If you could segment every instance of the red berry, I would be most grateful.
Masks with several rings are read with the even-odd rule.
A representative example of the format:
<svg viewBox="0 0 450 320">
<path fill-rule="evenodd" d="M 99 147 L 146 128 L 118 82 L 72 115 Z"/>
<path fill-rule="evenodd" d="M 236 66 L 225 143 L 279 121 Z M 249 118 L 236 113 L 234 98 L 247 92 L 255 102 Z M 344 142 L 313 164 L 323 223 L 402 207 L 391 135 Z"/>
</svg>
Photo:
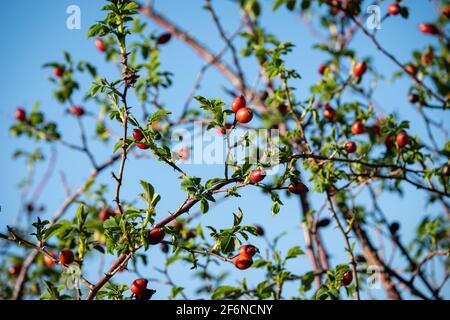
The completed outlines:
<svg viewBox="0 0 450 320">
<path fill-rule="evenodd" d="M 22 108 L 17 108 L 15 112 L 15 119 L 21 122 L 25 121 L 26 119 L 26 111 Z"/>
<path fill-rule="evenodd" d="M 367 67 L 365 62 L 357 62 L 353 68 L 353 73 L 356 78 L 360 77 L 366 72 L 367 68 Z"/>
<path fill-rule="evenodd" d="M 250 175 L 250 181 L 255 184 L 261 181 L 265 178 L 266 175 L 264 171 L 260 169 L 255 169 L 257 170 L 252 171 Z"/>
<path fill-rule="evenodd" d="M 351 283 L 353 279 L 353 275 L 351 271 L 348 271 L 344 273 L 343 278 L 340 283 L 342 287 L 343 286 L 347 286 Z"/>
<path fill-rule="evenodd" d="M 148 232 L 147 239 L 149 243 L 149 244 L 154 245 L 159 243 L 163 240 L 165 236 L 165 232 L 160 228 L 154 228 Z"/>
<path fill-rule="evenodd" d="M 326 70 L 328 67 L 326 64 L 321 64 L 318 70 L 318 71 L 320 75 L 324 75 Z"/>
<path fill-rule="evenodd" d="M 109 219 L 110 217 L 114 217 L 116 214 L 116 213 L 108 208 L 103 208 L 99 213 L 99 219 L 104 222 L 105 221 Z"/>
<path fill-rule="evenodd" d="M 157 39 L 156 42 L 159 46 L 160 45 L 168 43 L 171 39 L 171 33 L 165 33 L 161 34 Z"/>
<path fill-rule="evenodd" d="M 352 125 L 351 130 L 352 134 L 356 135 L 365 133 L 365 127 L 362 121 L 357 121 Z"/>
<path fill-rule="evenodd" d="M 62 77 L 64 73 L 64 70 L 63 69 L 59 67 L 55 67 L 53 70 L 53 73 L 55 77 Z"/>
<path fill-rule="evenodd" d="M 373 125 L 372 128 L 373 131 L 375 135 L 379 137 L 380 135 L 381 137 L 381 127 L 379 123 L 379 121 Z"/>
<path fill-rule="evenodd" d="M 285 104 L 280 104 L 278 107 L 278 111 L 283 114 L 286 113 L 286 112 L 288 108 L 289 107 Z"/>
<path fill-rule="evenodd" d="M 439 31 L 436 25 L 432 24 L 425 23 L 421 23 L 420 25 L 419 23 L 419 28 L 420 32 L 424 33 L 425 34 L 435 35 L 439 33 Z"/>
<path fill-rule="evenodd" d="M 239 251 L 239 255 L 243 256 L 247 255 L 245 256 L 253 257 L 258 251 L 258 250 L 255 246 L 251 245 L 245 245 L 241 246 Z"/>
<path fill-rule="evenodd" d="M 59 255 L 59 258 L 60 264 L 64 265 L 68 265 L 74 262 L 74 256 L 73 252 L 69 249 L 67 248 L 63 248 L 65 249 L 62 249 Z"/>
<path fill-rule="evenodd" d="M 405 67 L 405 68 L 408 74 L 410 74 L 412 76 L 416 76 L 418 71 L 418 68 L 415 66 L 411 64 L 410 64 L 406 66 Z"/>
<path fill-rule="evenodd" d="M 388 10 L 388 14 L 391 15 L 398 15 L 400 12 L 401 8 L 399 4 L 397 3 L 393 3 L 389 5 Z"/>
<path fill-rule="evenodd" d="M 434 54 L 433 50 L 429 50 L 429 51 L 421 56 L 421 61 L 422 63 L 427 65 L 431 63 L 432 62 L 434 58 Z"/>
<path fill-rule="evenodd" d="M 139 279 L 134 280 L 132 284 L 131 285 L 131 292 L 137 296 L 139 296 L 147 289 L 147 285 L 148 281 L 146 279 L 142 278 L 137 278 Z"/>
<path fill-rule="evenodd" d="M 134 129 L 133 132 L 133 136 L 135 140 L 139 141 L 143 139 L 144 137 L 144 135 L 141 130 L 137 129 Z"/>
<path fill-rule="evenodd" d="M 236 113 L 239 109 L 246 107 L 246 101 L 244 96 L 240 96 L 238 97 L 237 97 L 233 100 L 232 105 L 231 107 L 232 111 Z"/>
<path fill-rule="evenodd" d="M 150 146 L 146 144 L 142 143 L 135 143 L 136 145 L 139 149 L 143 149 L 144 150 L 149 149 Z"/>
<path fill-rule="evenodd" d="M 43 260 L 46 267 L 50 268 L 54 266 L 55 264 L 55 263 L 54 259 L 53 259 L 47 255 L 44 255 Z M 56 258 L 53 250 L 48 253 L 54 258 Z"/>
<path fill-rule="evenodd" d="M 178 156 L 179 156 L 181 160 L 185 160 L 189 159 L 189 149 L 185 147 L 181 148 L 178 152 Z"/>
<path fill-rule="evenodd" d="M 348 153 L 354 153 L 356 151 L 357 147 L 356 143 L 352 141 L 347 141 L 345 145 L 345 148 Z"/>
<path fill-rule="evenodd" d="M 446 18 L 450 18 L 450 4 L 446 4 L 448 5 L 444 5 L 442 9 L 442 13 Z"/>
<path fill-rule="evenodd" d="M 302 182 L 298 181 L 298 182 L 294 184 L 290 184 L 288 187 L 288 189 L 291 193 L 298 194 L 305 194 L 309 191 L 308 187 L 304 184 Z"/>
<path fill-rule="evenodd" d="M 231 128 L 231 124 L 225 124 L 225 128 L 218 126 L 216 128 L 216 132 L 218 135 L 222 135 L 226 134 L 226 130 L 230 130 Z"/>
<path fill-rule="evenodd" d="M 259 236 L 263 236 L 265 233 L 264 229 L 262 229 L 264 228 L 258 225 L 255 225 L 255 233 Z"/>
<path fill-rule="evenodd" d="M 15 276 L 19 275 L 20 272 L 22 268 L 22 263 L 17 263 L 10 267 L 8 271 L 11 276 Z"/>
<path fill-rule="evenodd" d="M 105 52 L 106 50 L 106 48 L 104 42 L 102 38 L 96 38 L 95 43 L 96 48 L 101 52 Z"/>
<path fill-rule="evenodd" d="M 384 143 L 387 149 L 390 149 L 394 147 L 394 138 L 393 136 L 389 136 L 385 139 Z"/>
<path fill-rule="evenodd" d="M 397 135 L 396 140 L 399 147 L 402 148 L 406 146 L 410 141 L 410 138 L 406 132 L 402 131 Z"/>
<path fill-rule="evenodd" d="M 85 113 L 84 109 L 80 106 L 71 106 L 68 111 L 73 115 L 77 117 L 79 117 L 85 114 Z"/>
<path fill-rule="evenodd" d="M 408 95 L 408 101 L 411 103 L 416 103 L 418 102 L 420 98 L 419 95 L 411 93 L 411 94 Z"/>
<path fill-rule="evenodd" d="M 253 117 L 253 113 L 252 110 L 246 107 L 242 107 L 244 108 L 240 108 L 236 113 L 236 120 L 241 123 L 247 123 L 251 121 Z"/>
<path fill-rule="evenodd" d="M 238 255 L 233 259 L 233 263 L 238 269 L 243 270 L 247 269 L 251 266 L 253 262 L 252 258 L 245 255 L 244 256 Z"/>
<path fill-rule="evenodd" d="M 332 121 L 334 118 L 336 114 L 336 111 L 332 107 L 327 104 L 324 108 L 324 112 L 323 114 L 325 118 L 329 121 Z"/>
</svg>

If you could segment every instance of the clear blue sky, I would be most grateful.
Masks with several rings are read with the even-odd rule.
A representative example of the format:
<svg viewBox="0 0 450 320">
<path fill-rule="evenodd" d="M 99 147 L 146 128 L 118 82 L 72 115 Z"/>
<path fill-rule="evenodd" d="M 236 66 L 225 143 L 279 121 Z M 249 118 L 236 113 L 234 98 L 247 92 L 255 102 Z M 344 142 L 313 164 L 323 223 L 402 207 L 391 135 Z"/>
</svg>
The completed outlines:
<svg viewBox="0 0 450 320">
<path fill-rule="evenodd" d="M 93 47 L 93 40 L 86 41 L 86 32 L 91 24 L 104 16 L 100 9 L 104 1 L 80 0 L 57 0 L 39 1 L 15 0 L 0 10 L 0 29 L 3 46 L 0 55 L 1 76 L 0 141 L 2 153 L 0 160 L 0 175 L 2 179 L 0 229 L 4 230 L 5 225 L 14 223 L 21 198 L 17 190 L 17 183 L 27 175 L 23 161 L 12 161 L 11 154 L 18 148 L 30 150 L 37 147 L 48 153 L 49 147 L 43 144 L 36 145 L 25 139 L 14 139 L 9 136 L 8 129 L 12 123 L 15 108 L 21 105 L 28 109 L 38 100 L 47 117 L 59 121 L 65 139 L 79 144 L 76 121 L 64 113 L 65 108 L 52 99 L 52 84 L 46 80 L 50 70 L 41 68 L 46 61 L 61 60 L 63 50 L 69 51 L 75 60 L 86 60 L 98 66 L 100 72 L 110 80 L 118 76 L 113 66 L 105 64 L 101 53 Z M 240 199 L 231 199 L 210 211 L 202 220 L 202 224 L 224 229 L 232 223 L 232 213 L 240 206 L 245 214 L 244 224 L 258 223 L 265 226 L 268 236 L 272 237 L 287 231 L 278 248 L 284 251 L 297 242 L 304 248 L 304 240 L 299 226 L 300 216 L 298 202 L 294 199 L 285 199 L 285 204 L 277 218 L 270 215 L 271 201 L 254 188 L 247 188 Z M 270 1 L 263 1 L 265 12 L 262 18 L 263 25 L 282 40 L 295 42 L 296 47 L 288 59 L 288 64 L 299 71 L 303 78 L 294 84 L 298 89 L 296 95 L 303 99 L 308 96 L 309 88 L 318 78 L 317 69 L 325 56 L 311 48 L 316 42 L 300 19 L 284 10 L 270 13 Z M 376 70 L 387 76 L 384 82 L 380 82 L 374 94 L 386 113 L 395 112 L 402 119 L 408 119 L 412 122 L 410 133 L 427 141 L 423 124 L 418 115 L 408 103 L 406 97 L 409 80 L 402 78 L 394 83 L 390 82 L 390 74 L 398 69 L 378 52 L 360 33 L 352 43 L 352 47 L 358 50 L 360 58 L 372 54 Z M 410 19 L 405 20 L 398 17 L 385 22 L 378 34 L 379 41 L 402 61 L 408 60 L 412 49 L 423 49 L 432 39 L 417 32 L 418 23 L 435 19 L 435 13 L 428 1 L 404 1 L 410 8 Z M 150 181 L 162 196 L 158 212 L 159 219 L 165 216 L 169 210 L 173 211 L 184 198 L 184 194 L 178 188 L 179 180 L 171 169 L 153 160 L 138 161 L 131 159 L 127 164 L 123 196 L 133 200 L 140 190 L 139 179 Z M 177 41 L 172 41 L 161 50 L 162 68 L 174 72 L 174 85 L 161 98 L 175 115 L 179 113 L 203 62 L 185 45 Z M 189 0 L 156 1 L 156 8 L 189 31 L 216 52 L 223 47 L 207 12 L 201 8 L 201 1 Z M 86 157 L 58 146 L 58 165 L 41 200 L 46 206 L 49 217 L 65 199 L 59 176 L 61 170 L 65 171 L 69 184 L 74 188 L 81 184 L 88 174 Z M 402 221 L 404 240 L 410 240 L 417 224 L 424 215 L 438 213 L 439 208 L 426 205 L 421 192 L 408 187 L 404 198 L 384 194 L 381 203 L 390 220 Z M 348 262 L 341 236 L 330 226 L 322 236 L 335 264 Z M 234 31 L 239 21 L 237 7 L 231 0 L 212 1 L 228 31 Z M 191 298 L 196 298 L 193 292 L 198 286 L 197 280 L 189 276 L 189 266 L 177 264 L 169 269 L 175 283 L 186 288 L 186 294 Z M 221 90 L 222 85 L 228 85 L 223 77 L 211 69 L 199 91 L 202 96 L 228 98 Z M 82 30 L 68 30 L 65 25 L 67 17 L 66 8 L 73 4 L 81 7 Z M 201 176 L 205 179 L 222 175 L 222 167 L 184 166 L 191 175 Z M 158 248 L 148 251 L 150 265 L 141 271 L 147 278 L 160 277 L 153 269 L 153 265 L 161 264 L 163 258 Z M 311 270 L 306 256 L 291 262 L 292 272 L 301 274 Z M 232 285 L 244 275 L 228 265 L 219 264 L 214 271 L 230 270 L 231 276 L 226 283 Z M 89 142 L 98 152 L 99 162 L 108 157 L 112 146 L 105 147 L 96 142 Z M 263 272 L 253 269 L 245 273 L 251 285 L 263 280 Z M 165 298 L 171 289 L 166 286 L 152 283 L 151 287 L 157 289 L 156 298 Z M 431 117 L 444 121 L 449 128 L 450 118 L 434 111 L 428 111 Z M 243 65 L 250 78 L 255 74 L 254 64 L 246 59 Z M 130 283 L 135 276 L 130 274 L 122 274 L 115 278 L 116 282 Z M 317 209 L 322 203 L 323 195 L 313 194 L 311 198 L 313 206 Z M 109 184 L 112 199 L 113 181 L 107 172 L 98 180 Z M 75 98 L 79 101 L 90 83 L 85 80 Z M 93 281 L 97 279 L 97 267 L 93 266 L 86 276 Z M 45 170 L 45 164 L 40 164 L 36 176 L 37 182 Z M 285 294 L 295 294 L 297 286 L 289 286 Z M 255 239 L 251 242 L 258 246 L 264 247 L 262 239 Z M 76 206 L 71 206 L 67 216 L 75 214 Z M 95 111 L 98 106 L 86 104 L 86 109 Z M 93 124 L 87 120 L 86 127 L 93 129 Z M 374 291 L 373 295 L 384 297 L 382 293 Z M 150 30 L 159 28 L 150 23 Z M 447 285 L 446 292 L 449 298 L 450 293 Z"/>
</svg>

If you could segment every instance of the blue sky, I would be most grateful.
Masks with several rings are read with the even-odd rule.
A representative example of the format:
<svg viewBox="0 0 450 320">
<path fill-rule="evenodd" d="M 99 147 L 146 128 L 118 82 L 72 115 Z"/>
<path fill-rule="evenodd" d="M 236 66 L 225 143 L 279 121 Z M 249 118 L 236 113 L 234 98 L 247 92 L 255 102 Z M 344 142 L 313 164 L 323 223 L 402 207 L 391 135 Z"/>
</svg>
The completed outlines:
<svg viewBox="0 0 450 320">
<path fill-rule="evenodd" d="M 74 0 L 58 0 L 38 1 L 15 0 L 0 11 L 1 38 L 4 45 L 0 53 L 0 64 L 3 75 L 0 79 L 1 96 L 0 121 L 0 142 L 2 149 L 0 160 L 0 175 L 3 181 L 3 191 L 0 195 L 0 227 L 14 223 L 21 202 L 16 184 L 27 175 L 23 161 L 12 161 L 11 154 L 18 148 L 30 150 L 39 147 L 48 154 L 49 147 L 43 144 L 36 145 L 25 139 L 15 139 L 9 136 L 8 129 L 12 123 L 15 107 L 22 105 L 29 110 L 35 101 L 40 101 L 42 109 L 48 118 L 58 120 L 66 140 L 79 144 L 76 121 L 64 113 L 65 108 L 52 99 L 52 84 L 46 80 L 50 71 L 40 67 L 48 61 L 61 60 L 63 50 L 70 52 L 76 61 L 85 60 L 93 63 L 106 78 L 115 79 L 118 75 L 114 67 L 105 63 L 101 54 L 93 47 L 93 40 L 86 40 L 86 32 L 90 25 L 104 16 L 100 9 L 104 1 Z M 288 234 L 280 241 L 279 248 L 284 251 L 297 242 L 304 249 L 304 240 L 299 226 L 300 216 L 297 200 L 284 198 L 285 204 L 277 218 L 270 215 L 271 202 L 255 188 L 246 188 L 240 199 L 231 199 L 219 205 L 202 218 L 202 224 L 224 229 L 232 223 L 232 214 L 240 206 L 245 215 L 244 223 L 265 225 L 269 238 L 284 232 Z M 302 79 L 293 84 L 297 88 L 296 95 L 303 99 L 307 99 L 310 85 L 318 80 L 317 68 L 326 56 L 311 48 L 317 41 L 298 17 L 282 9 L 274 13 L 270 12 L 270 1 L 261 1 L 265 4 L 262 24 L 283 41 L 293 41 L 296 47 L 287 62 L 302 75 Z M 410 79 L 403 78 L 391 83 L 389 75 L 398 70 L 396 66 L 377 52 L 375 48 L 362 34 L 358 34 L 350 46 L 358 51 L 360 57 L 373 56 L 376 70 L 386 75 L 386 79 L 378 84 L 374 96 L 386 113 L 396 113 L 400 119 L 411 120 L 411 133 L 427 141 L 424 126 L 416 111 L 408 105 L 406 96 Z M 385 21 L 377 36 L 380 42 L 401 61 L 409 60 L 412 49 L 422 50 L 432 39 L 419 33 L 416 26 L 421 22 L 434 20 L 435 13 L 428 1 L 405 1 L 410 8 L 410 19 L 405 20 L 398 17 Z M 158 219 L 165 217 L 168 211 L 174 211 L 185 196 L 178 188 L 179 181 L 176 174 L 168 167 L 152 159 L 141 161 L 130 159 L 126 168 L 126 182 L 123 188 L 123 197 L 133 200 L 140 191 L 139 179 L 150 181 L 163 198 L 159 205 Z M 177 116 L 203 63 L 192 51 L 179 41 L 172 41 L 162 48 L 161 58 L 163 69 L 174 72 L 174 85 L 161 96 L 167 107 Z M 201 8 L 201 1 L 189 0 L 156 1 L 156 8 L 217 52 L 224 46 L 212 24 L 209 14 Z M 439 213 L 439 208 L 426 205 L 422 192 L 407 186 L 404 198 L 387 194 L 382 196 L 381 203 L 390 220 L 401 220 L 404 240 L 410 240 L 417 224 L 424 215 Z M 46 190 L 41 196 L 50 216 L 65 198 L 59 175 L 60 170 L 65 172 L 69 184 L 75 188 L 87 177 L 87 159 L 82 155 L 58 146 L 58 164 Z M 322 236 L 335 264 L 348 262 L 341 235 L 330 226 Z M 198 93 L 207 97 L 218 97 L 229 100 L 220 88 L 229 83 L 214 70 L 210 68 Z M 229 32 L 234 31 L 239 23 L 239 14 L 233 1 L 213 1 L 223 24 Z M 169 270 L 176 285 L 185 287 L 187 296 L 195 299 L 194 289 L 198 287 L 198 281 L 189 276 L 189 266 L 177 264 Z M 185 165 L 185 169 L 192 175 L 202 176 L 205 180 L 222 174 L 222 166 Z M 66 8 L 73 4 L 81 7 L 82 30 L 67 30 L 66 25 Z M 151 266 L 161 264 L 163 258 L 158 248 L 148 251 L 151 265 L 141 271 L 148 278 L 160 277 Z M 221 264 L 213 269 L 218 272 L 229 269 L 231 276 L 226 283 L 232 285 L 245 275 L 230 266 Z M 309 271 L 309 262 L 305 256 L 291 262 L 291 271 L 300 274 Z M 98 160 L 107 159 L 113 147 L 90 141 L 98 154 Z M 255 77 L 255 69 L 252 59 L 243 59 L 243 66 L 249 80 Z M 253 269 L 245 274 L 251 285 L 263 280 L 263 273 Z M 449 127 L 450 118 L 431 109 L 428 115 Z M 158 290 L 156 298 L 165 298 L 171 288 L 156 283 L 151 286 Z M 96 257 L 91 258 L 93 271 L 88 271 L 88 278 L 94 281 L 97 277 Z M 121 274 L 114 280 L 129 284 L 135 276 L 131 274 Z M 310 199 L 315 208 L 321 207 L 323 195 L 313 194 Z M 111 195 L 115 184 L 106 172 L 99 180 L 109 185 Z M 87 78 L 82 84 L 82 89 L 74 97 L 80 101 L 82 93 L 91 86 Z M 45 170 L 45 163 L 37 167 L 36 182 Z M 290 285 L 285 292 L 295 294 L 297 287 Z M 88 103 L 84 107 L 95 112 L 97 106 Z M 264 247 L 263 239 L 255 239 L 252 243 Z M 149 30 L 160 30 L 149 21 Z M 67 215 L 73 216 L 76 206 L 72 206 Z M 373 295 L 383 297 L 382 291 L 374 290 Z M 93 128 L 93 122 L 86 122 L 88 130 Z M 448 298 L 450 294 L 448 285 L 445 289 Z M 363 193 L 361 201 L 368 198 Z"/>
</svg>

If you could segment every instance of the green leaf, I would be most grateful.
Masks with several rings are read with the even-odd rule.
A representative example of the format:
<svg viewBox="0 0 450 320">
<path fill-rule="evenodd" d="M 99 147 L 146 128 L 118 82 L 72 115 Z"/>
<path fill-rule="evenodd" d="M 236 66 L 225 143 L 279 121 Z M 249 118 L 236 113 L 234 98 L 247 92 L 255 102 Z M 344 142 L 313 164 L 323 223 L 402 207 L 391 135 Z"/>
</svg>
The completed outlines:
<svg viewBox="0 0 450 320">
<path fill-rule="evenodd" d="M 292 247 L 288 252 L 286 259 L 291 259 L 304 254 L 304 251 L 298 246 L 294 246 L 296 247 Z"/>
<path fill-rule="evenodd" d="M 140 180 L 140 183 L 143 188 L 144 188 L 145 194 L 144 199 L 147 203 L 147 204 L 151 205 L 155 193 L 154 191 L 154 187 L 149 183 L 143 180 Z"/>
<path fill-rule="evenodd" d="M 203 198 L 201 201 L 200 205 L 200 209 L 203 214 L 208 212 L 209 208 L 209 204 L 207 200 Z"/>
<path fill-rule="evenodd" d="M 167 115 L 171 114 L 171 111 L 165 110 L 164 109 L 160 109 L 160 110 L 155 111 L 150 117 L 148 121 L 150 125 L 157 122 L 166 117 L 167 117 Z"/>
<path fill-rule="evenodd" d="M 63 228 L 63 224 L 59 223 L 55 223 L 45 230 L 42 241 L 45 241 L 58 232 L 58 231 L 62 226 Z"/>
<path fill-rule="evenodd" d="M 232 296 L 235 297 L 235 296 L 239 296 L 243 293 L 241 293 L 241 289 L 238 287 L 227 286 L 223 286 L 216 288 L 216 289 L 210 298 L 214 300 L 221 299 Z"/>
</svg>

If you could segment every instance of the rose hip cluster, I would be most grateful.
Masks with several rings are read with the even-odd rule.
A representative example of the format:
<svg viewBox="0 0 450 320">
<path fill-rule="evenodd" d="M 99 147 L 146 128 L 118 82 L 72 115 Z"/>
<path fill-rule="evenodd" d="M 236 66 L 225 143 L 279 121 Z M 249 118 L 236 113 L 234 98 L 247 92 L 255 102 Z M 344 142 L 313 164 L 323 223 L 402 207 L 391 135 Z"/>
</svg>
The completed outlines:
<svg viewBox="0 0 450 320">
<path fill-rule="evenodd" d="M 253 263 L 253 256 L 258 252 L 259 252 L 257 248 L 255 246 L 251 245 L 244 245 L 240 247 L 240 249 L 238 255 L 237 255 L 232 259 L 233 263 L 238 269 L 243 270 L 248 269 Z"/>
</svg>

